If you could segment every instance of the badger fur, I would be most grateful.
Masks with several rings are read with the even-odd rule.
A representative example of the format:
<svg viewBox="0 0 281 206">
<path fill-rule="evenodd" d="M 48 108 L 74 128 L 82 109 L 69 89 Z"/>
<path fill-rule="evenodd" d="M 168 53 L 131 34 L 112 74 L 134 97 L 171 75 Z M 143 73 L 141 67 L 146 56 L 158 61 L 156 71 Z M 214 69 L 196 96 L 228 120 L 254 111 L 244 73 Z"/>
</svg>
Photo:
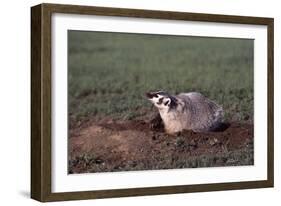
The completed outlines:
<svg viewBox="0 0 281 206">
<path fill-rule="evenodd" d="M 223 111 L 222 107 L 217 104 L 204 96 L 198 92 L 182 93 L 174 96 L 162 91 L 156 92 L 150 92 L 146 93 L 147 98 L 151 101 L 158 110 L 164 125 L 166 133 L 172 134 L 186 130 L 192 130 L 195 132 L 203 132 L 212 131 L 219 127 L 223 120 Z"/>
</svg>

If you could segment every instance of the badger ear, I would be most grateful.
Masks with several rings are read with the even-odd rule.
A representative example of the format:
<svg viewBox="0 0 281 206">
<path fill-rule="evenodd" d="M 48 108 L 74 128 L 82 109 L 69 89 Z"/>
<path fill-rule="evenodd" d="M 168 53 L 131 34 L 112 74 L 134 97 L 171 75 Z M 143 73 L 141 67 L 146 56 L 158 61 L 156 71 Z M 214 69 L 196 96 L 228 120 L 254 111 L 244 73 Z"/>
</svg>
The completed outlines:
<svg viewBox="0 0 281 206">
<path fill-rule="evenodd" d="M 164 101 L 164 105 L 166 106 L 170 106 L 171 102 L 171 100 L 172 99 L 168 98 Z"/>
</svg>

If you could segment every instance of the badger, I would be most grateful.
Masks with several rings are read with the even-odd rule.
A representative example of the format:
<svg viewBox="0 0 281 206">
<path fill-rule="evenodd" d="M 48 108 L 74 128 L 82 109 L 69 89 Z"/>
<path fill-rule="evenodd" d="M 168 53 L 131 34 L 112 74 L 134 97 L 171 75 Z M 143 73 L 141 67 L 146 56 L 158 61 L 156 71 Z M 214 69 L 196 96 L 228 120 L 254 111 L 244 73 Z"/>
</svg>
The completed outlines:
<svg viewBox="0 0 281 206">
<path fill-rule="evenodd" d="M 161 118 L 164 124 L 165 131 L 169 134 L 173 134 L 181 132 L 184 130 L 191 130 L 195 132 L 205 132 L 214 131 L 219 128 L 223 121 L 223 117 L 224 113 L 222 107 L 213 101 L 209 99 L 200 93 L 197 92 L 181 93 L 177 95 L 171 95 L 166 92 L 162 91 L 156 92 L 147 92 L 146 96 L 153 104 L 158 110 Z"/>
</svg>

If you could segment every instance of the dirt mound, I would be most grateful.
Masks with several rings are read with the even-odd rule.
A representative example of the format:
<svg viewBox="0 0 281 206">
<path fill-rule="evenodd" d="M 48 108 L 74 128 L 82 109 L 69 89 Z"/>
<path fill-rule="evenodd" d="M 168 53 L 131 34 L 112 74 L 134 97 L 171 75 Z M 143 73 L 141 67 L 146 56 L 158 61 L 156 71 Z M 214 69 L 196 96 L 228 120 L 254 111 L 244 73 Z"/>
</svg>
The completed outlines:
<svg viewBox="0 0 281 206">
<path fill-rule="evenodd" d="M 103 121 L 88 123 L 87 126 L 76 128 L 70 132 L 69 145 L 69 173 L 99 172 L 134 170 L 159 169 L 198 167 L 220 166 L 235 165 L 244 165 L 253 164 L 253 125 L 249 124 L 231 123 L 224 131 L 203 133 L 196 133 L 192 131 L 185 131 L 176 135 L 169 135 L 163 132 L 163 128 L 159 128 L 151 129 L 150 124 L 144 121 L 119 121 L 115 122 L 111 120 L 109 121 Z"/>
</svg>

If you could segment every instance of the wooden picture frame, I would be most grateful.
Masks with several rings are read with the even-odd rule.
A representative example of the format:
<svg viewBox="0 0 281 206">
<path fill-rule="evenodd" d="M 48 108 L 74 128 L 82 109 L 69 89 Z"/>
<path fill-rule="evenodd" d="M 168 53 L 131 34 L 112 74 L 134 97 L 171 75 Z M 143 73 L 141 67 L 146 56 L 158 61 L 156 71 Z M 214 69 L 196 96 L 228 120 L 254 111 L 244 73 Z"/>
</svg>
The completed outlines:
<svg viewBox="0 0 281 206">
<path fill-rule="evenodd" d="M 102 198 L 148 195 L 213 191 L 243 189 L 273 187 L 274 181 L 274 166 L 273 119 L 274 104 L 273 75 L 273 50 L 274 20 L 269 18 L 238 16 L 192 13 L 161 11 L 144 10 L 113 8 L 69 5 L 47 4 L 41 4 L 31 8 L 31 197 L 42 202 Z M 267 87 L 268 97 L 267 102 L 268 106 L 267 111 L 268 118 L 267 133 L 267 180 L 235 182 L 209 184 L 177 185 L 123 189 L 115 189 L 103 190 L 53 193 L 51 187 L 52 187 L 51 136 L 51 123 L 52 119 L 51 110 L 51 100 L 52 96 L 51 91 L 51 46 L 51 16 L 55 13 L 59 13 L 83 15 L 113 16 L 116 17 L 133 17 L 137 18 L 179 20 L 198 22 L 214 22 L 239 24 L 260 25 L 267 26 Z"/>
</svg>

